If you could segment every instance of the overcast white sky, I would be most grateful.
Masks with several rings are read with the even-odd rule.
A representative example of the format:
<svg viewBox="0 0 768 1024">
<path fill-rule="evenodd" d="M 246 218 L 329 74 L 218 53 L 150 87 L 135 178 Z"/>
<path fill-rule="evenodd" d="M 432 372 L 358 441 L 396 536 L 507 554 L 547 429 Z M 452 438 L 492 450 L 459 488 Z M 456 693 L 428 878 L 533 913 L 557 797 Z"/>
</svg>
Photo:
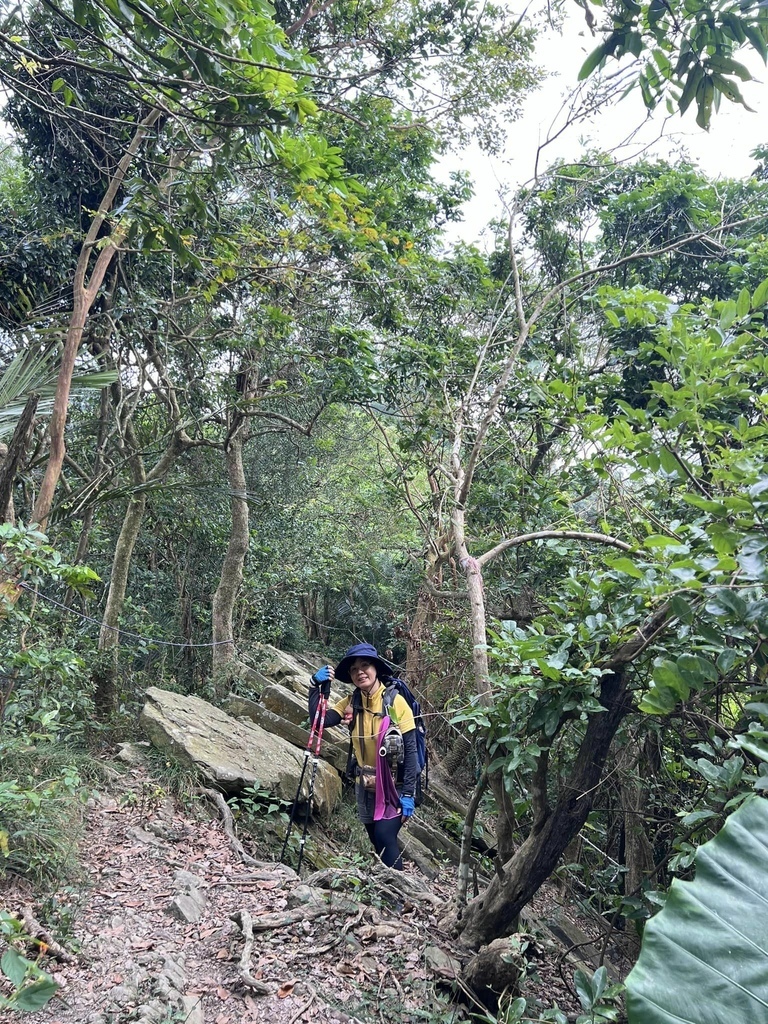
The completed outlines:
<svg viewBox="0 0 768 1024">
<path fill-rule="evenodd" d="M 665 138 L 651 146 L 650 154 L 674 158 L 683 148 L 711 176 L 741 177 L 749 174 L 755 165 L 748 153 L 759 145 L 768 143 L 768 72 L 754 51 L 746 50 L 738 56 L 758 80 L 742 85 L 742 92 L 755 114 L 724 99 L 714 116 L 709 132 L 702 131 L 695 123 L 695 104 L 689 109 L 684 118 L 668 116 L 666 109 L 657 110 L 650 122 L 643 124 L 647 114 L 637 89 L 620 101 L 608 105 L 589 123 L 568 128 L 553 144 L 547 146 L 539 156 L 539 173 L 556 158 L 575 159 L 587 145 L 609 151 L 622 142 L 632 130 L 642 125 L 631 146 L 621 152 L 627 157 L 637 153 L 656 138 L 663 128 Z M 537 49 L 537 63 L 554 74 L 525 102 L 523 118 L 510 125 L 506 150 L 501 158 L 491 158 L 476 147 L 442 162 L 442 177 L 455 168 L 469 169 L 476 186 L 476 198 L 465 208 L 465 221 L 449 231 L 449 240 L 482 241 L 482 230 L 490 218 L 504 212 L 498 191 L 518 187 L 534 178 L 538 145 L 546 139 L 563 99 L 577 84 L 578 72 L 587 56 L 601 40 L 589 34 L 582 17 L 571 16 L 562 35 L 550 33 L 540 39 Z"/>
</svg>

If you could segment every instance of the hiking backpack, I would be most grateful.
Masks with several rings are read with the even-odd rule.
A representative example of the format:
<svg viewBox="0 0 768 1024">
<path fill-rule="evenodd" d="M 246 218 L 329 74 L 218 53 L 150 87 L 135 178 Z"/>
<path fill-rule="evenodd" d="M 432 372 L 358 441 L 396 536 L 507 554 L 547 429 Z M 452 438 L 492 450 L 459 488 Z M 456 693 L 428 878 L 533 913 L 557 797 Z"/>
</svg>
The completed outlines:
<svg viewBox="0 0 768 1024">
<path fill-rule="evenodd" d="M 428 752 L 426 742 L 426 728 L 420 704 L 404 681 L 398 678 L 391 678 L 385 685 L 382 708 L 384 714 L 387 714 L 398 694 L 406 701 L 414 717 L 415 729 L 417 771 L 414 801 L 416 806 L 420 806 L 423 801 L 425 791 L 428 787 Z M 353 715 L 350 725 L 350 742 L 347 771 L 347 778 L 354 779 L 354 767 L 356 763 L 352 743 L 352 736 L 357 713 L 362 710 L 362 699 L 359 690 L 355 689 L 351 699 Z"/>
</svg>

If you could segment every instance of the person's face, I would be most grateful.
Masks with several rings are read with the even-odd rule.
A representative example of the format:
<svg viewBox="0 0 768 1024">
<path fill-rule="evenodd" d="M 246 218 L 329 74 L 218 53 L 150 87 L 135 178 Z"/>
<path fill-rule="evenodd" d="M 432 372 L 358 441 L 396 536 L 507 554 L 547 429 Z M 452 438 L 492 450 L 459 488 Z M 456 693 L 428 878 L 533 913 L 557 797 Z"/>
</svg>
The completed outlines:
<svg viewBox="0 0 768 1024">
<path fill-rule="evenodd" d="M 372 662 L 364 658 L 355 658 L 350 667 L 350 677 L 353 684 L 365 694 L 370 694 L 375 690 L 378 683 L 376 668 Z"/>
</svg>

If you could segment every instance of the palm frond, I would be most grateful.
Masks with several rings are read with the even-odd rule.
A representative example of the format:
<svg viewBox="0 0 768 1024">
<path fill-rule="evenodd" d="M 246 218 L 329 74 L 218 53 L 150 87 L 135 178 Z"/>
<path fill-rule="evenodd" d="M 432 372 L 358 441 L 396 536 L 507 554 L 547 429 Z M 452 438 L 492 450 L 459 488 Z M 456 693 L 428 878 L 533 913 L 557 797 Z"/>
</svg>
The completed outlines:
<svg viewBox="0 0 768 1024">
<path fill-rule="evenodd" d="M 41 418 L 50 414 L 55 394 L 58 371 L 58 349 L 52 346 L 46 349 L 29 349 L 16 355 L 0 374 L 0 440 L 12 435 L 30 393 L 36 393 L 40 398 L 36 415 Z M 117 378 L 116 371 L 96 371 L 75 376 L 72 380 L 72 393 L 74 397 L 80 392 L 100 389 L 114 382 Z"/>
</svg>

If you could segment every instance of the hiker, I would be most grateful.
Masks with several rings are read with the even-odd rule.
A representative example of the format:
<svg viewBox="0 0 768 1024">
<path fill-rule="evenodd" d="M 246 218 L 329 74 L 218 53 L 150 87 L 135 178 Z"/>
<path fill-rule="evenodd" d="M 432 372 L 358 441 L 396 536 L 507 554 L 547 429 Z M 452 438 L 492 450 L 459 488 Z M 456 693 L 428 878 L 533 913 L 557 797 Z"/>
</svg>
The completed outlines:
<svg viewBox="0 0 768 1024">
<path fill-rule="evenodd" d="M 310 719 L 314 717 L 321 693 L 328 697 L 332 679 L 353 684 L 355 690 L 327 711 L 325 725 L 329 727 L 343 723 L 350 727 L 355 761 L 355 785 L 358 817 L 365 827 L 376 852 L 386 866 L 399 870 L 403 869 L 397 838 L 402 825 L 406 825 L 414 812 L 417 775 L 417 754 L 414 716 L 407 702 L 400 694 L 396 694 L 390 708 L 384 709 L 384 694 L 391 672 L 371 644 L 357 644 L 349 649 L 334 670 L 330 665 L 323 666 L 312 677 L 309 699 Z M 400 762 L 399 784 L 393 776 L 391 762 Z M 356 701 L 355 689 L 361 695 Z"/>
</svg>

